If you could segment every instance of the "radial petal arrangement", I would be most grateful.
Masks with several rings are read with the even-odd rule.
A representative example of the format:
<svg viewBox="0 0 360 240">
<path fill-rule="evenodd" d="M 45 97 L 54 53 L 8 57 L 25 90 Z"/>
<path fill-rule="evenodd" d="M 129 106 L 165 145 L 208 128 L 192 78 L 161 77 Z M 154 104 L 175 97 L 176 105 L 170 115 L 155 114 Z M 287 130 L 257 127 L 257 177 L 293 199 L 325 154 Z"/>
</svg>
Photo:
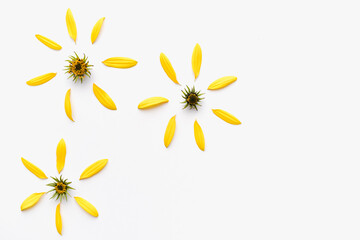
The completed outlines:
<svg viewBox="0 0 360 240">
<path fill-rule="evenodd" d="M 62 229 L 63 225 L 60 210 L 61 203 L 68 200 L 69 197 L 72 197 L 70 192 L 77 190 L 72 187 L 72 182 L 60 175 L 60 177 L 51 177 L 52 181 L 45 186 L 51 187 L 51 190 L 47 192 L 34 193 L 27 197 L 22 203 L 20 207 L 21 211 L 27 210 L 37 204 L 43 195 L 50 193 L 53 195 L 49 198 L 55 201 L 59 201 L 56 208 L 55 213 L 55 225 L 57 230 L 60 235 L 62 234 Z M 66 148 L 65 140 L 61 139 L 58 144 L 56 150 L 56 167 L 59 173 L 62 171 L 65 164 Z M 103 169 L 107 163 L 109 159 L 104 159 L 91 164 L 81 175 L 81 179 L 88 178 L 94 175 Z M 91 215 L 95 217 L 99 215 L 97 210 L 91 203 L 84 199 L 80 197 L 73 197 L 78 204 L 78 205 Z M 28 170 L 38 177 L 43 179 L 47 179 L 46 175 L 37 167 L 33 164 L 23 158 L 21 158 L 24 165 Z"/>
<path fill-rule="evenodd" d="M 197 111 L 201 108 L 205 98 L 205 93 L 195 89 L 195 86 L 191 87 L 186 85 L 181 91 L 183 100 L 183 109 L 187 109 L 191 110 L 194 109 Z M 192 69 L 196 80 L 199 76 L 202 63 L 202 50 L 199 44 L 196 44 L 193 50 L 191 60 Z M 160 55 L 160 63 L 165 73 L 174 83 L 179 84 L 175 71 L 167 56 L 163 52 Z M 147 109 L 155 107 L 168 102 L 168 99 L 161 97 L 151 97 L 139 102 L 138 109 Z M 167 149 L 171 143 L 175 133 L 176 126 L 175 115 L 168 122 L 164 135 L 164 145 Z M 218 79 L 209 85 L 208 90 L 215 90 L 223 88 L 231 84 L 238 79 L 234 76 L 229 76 Z M 195 141 L 199 149 L 203 151 L 205 150 L 205 138 L 202 129 L 197 121 L 195 119 L 194 126 L 194 133 Z M 226 122 L 235 125 L 242 124 L 239 120 L 231 114 L 223 110 L 217 109 L 213 109 L 214 114 Z"/>
<path fill-rule="evenodd" d="M 64 73 L 68 75 L 68 77 L 74 81 L 74 84 L 81 83 L 88 80 L 91 78 L 94 65 L 90 64 L 89 57 L 84 53 L 78 55 L 75 51 L 73 55 L 66 60 L 67 65 L 65 66 Z M 133 59 L 125 57 L 112 57 L 102 61 L 105 66 L 124 69 L 133 67 L 137 65 L 137 61 Z M 111 110 L 117 110 L 115 103 L 106 92 L 99 87 L 94 82 L 93 87 L 93 92 L 98 101 L 105 107 Z M 71 10 L 69 8 L 66 13 L 65 20 L 68 33 L 70 37 L 76 44 L 77 36 L 77 28 L 74 16 Z M 41 85 L 49 81 L 57 75 L 57 73 L 48 73 L 31 79 L 26 82 L 28 86 L 36 86 Z M 39 34 L 35 34 L 35 37 L 43 44 L 49 48 L 55 50 L 60 50 L 62 49 L 61 45 L 51 39 Z M 91 34 L 91 41 L 93 45 L 97 41 L 104 23 L 105 17 L 101 17 L 94 25 Z M 70 102 L 71 89 L 67 90 L 65 97 L 64 107 L 66 116 L 70 121 L 75 122 L 73 117 L 71 100 Z"/>
</svg>

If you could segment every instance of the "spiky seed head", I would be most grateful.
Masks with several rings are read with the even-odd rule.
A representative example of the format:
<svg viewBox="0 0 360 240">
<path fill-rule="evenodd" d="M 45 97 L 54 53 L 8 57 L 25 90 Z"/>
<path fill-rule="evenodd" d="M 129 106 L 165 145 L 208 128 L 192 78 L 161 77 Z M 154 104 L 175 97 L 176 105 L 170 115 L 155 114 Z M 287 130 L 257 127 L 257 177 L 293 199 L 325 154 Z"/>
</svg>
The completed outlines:
<svg viewBox="0 0 360 240">
<path fill-rule="evenodd" d="M 68 179 L 63 179 L 61 175 L 60 178 L 55 177 L 51 177 L 54 181 L 51 183 L 50 183 L 46 185 L 54 188 L 46 193 L 54 192 L 51 198 L 49 199 L 52 199 L 56 197 L 56 200 L 60 199 L 61 202 L 64 197 L 67 201 L 67 196 L 72 196 L 67 192 L 71 189 L 74 190 L 74 188 L 70 187 L 71 182 L 68 182 Z"/>
<path fill-rule="evenodd" d="M 65 60 L 70 64 L 64 67 L 67 74 L 69 74 L 69 78 L 71 78 L 72 77 L 74 82 L 78 82 L 77 81 L 79 78 L 82 84 L 83 80 L 86 76 L 90 77 L 91 75 L 90 69 L 94 66 L 89 64 L 88 58 L 84 53 L 83 58 L 79 57 L 76 52 L 74 52 L 75 56 L 69 56 L 69 60 Z"/>
<path fill-rule="evenodd" d="M 185 90 L 181 90 L 183 94 L 182 96 L 184 99 L 183 103 L 182 101 L 181 103 L 185 104 L 184 109 L 188 107 L 191 109 L 195 109 L 198 110 L 197 106 L 202 106 L 200 105 L 200 101 L 204 99 L 204 98 L 199 97 L 205 94 L 200 92 L 201 91 L 196 91 L 194 85 L 191 89 L 187 86 L 183 89 Z"/>
</svg>

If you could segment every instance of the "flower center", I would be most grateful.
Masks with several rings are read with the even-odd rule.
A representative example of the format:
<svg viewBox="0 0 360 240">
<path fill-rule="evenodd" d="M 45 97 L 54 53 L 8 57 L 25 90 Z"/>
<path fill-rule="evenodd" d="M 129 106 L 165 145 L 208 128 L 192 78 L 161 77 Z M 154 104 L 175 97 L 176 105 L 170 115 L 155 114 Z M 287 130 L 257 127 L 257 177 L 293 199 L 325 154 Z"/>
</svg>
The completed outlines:
<svg viewBox="0 0 360 240">
<path fill-rule="evenodd" d="M 46 185 L 52 187 L 52 190 L 48 191 L 48 193 L 50 192 L 54 192 L 51 198 L 51 199 L 56 197 L 56 199 L 57 201 L 60 197 L 60 201 L 65 197 L 66 201 L 68 195 L 70 196 L 69 192 L 67 191 L 71 189 L 74 190 L 74 188 L 70 187 L 71 182 L 67 182 L 69 181 L 67 179 L 63 179 L 61 175 L 60 178 L 55 177 L 51 177 L 54 181 L 51 183 L 50 183 Z"/>
<path fill-rule="evenodd" d="M 181 103 L 185 104 L 184 109 L 188 107 L 191 109 L 195 109 L 198 110 L 197 106 L 202 106 L 198 103 L 205 98 L 199 98 L 205 93 L 200 93 L 200 91 L 196 91 L 194 86 L 191 90 L 187 85 L 186 87 L 183 91 L 182 89 L 183 96 L 181 97 L 183 97 L 185 101 L 181 102 Z"/>
<path fill-rule="evenodd" d="M 65 71 L 70 75 L 69 78 L 73 77 L 73 81 L 77 82 L 79 78 L 82 84 L 83 80 L 86 76 L 90 77 L 91 75 L 90 69 L 94 66 L 89 64 L 88 57 L 87 58 L 84 53 L 83 59 L 79 57 L 75 51 L 75 56 L 70 56 L 69 58 L 71 59 L 67 60 L 66 61 L 70 64 L 66 66 L 65 67 Z"/>
</svg>

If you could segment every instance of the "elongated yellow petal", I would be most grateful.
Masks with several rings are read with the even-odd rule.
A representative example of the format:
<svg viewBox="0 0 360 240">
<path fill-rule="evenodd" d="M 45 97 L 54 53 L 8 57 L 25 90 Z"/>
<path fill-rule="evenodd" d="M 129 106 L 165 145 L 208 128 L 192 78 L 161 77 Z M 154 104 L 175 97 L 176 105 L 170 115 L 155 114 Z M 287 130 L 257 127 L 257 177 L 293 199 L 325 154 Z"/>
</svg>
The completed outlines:
<svg viewBox="0 0 360 240">
<path fill-rule="evenodd" d="M 104 17 L 99 20 L 97 22 L 93 28 L 91 35 L 91 40 L 92 44 L 95 42 L 101 29 L 103 22 L 105 19 L 105 17 Z"/>
<path fill-rule="evenodd" d="M 77 30 L 75 21 L 72 13 L 70 9 L 68 9 L 66 15 L 66 23 L 68 31 L 68 32 L 70 36 L 74 41 L 76 43 L 77 34 Z"/>
<path fill-rule="evenodd" d="M 80 177 L 80 180 L 84 179 L 89 178 L 96 174 L 103 169 L 106 165 L 108 161 L 108 159 L 103 159 L 94 163 L 88 167 L 84 170 Z"/>
<path fill-rule="evenodd" d="M 203 132 L 200 126 L 197 121 L 198 120 L 195 120 L 194 125 L 194 134 L 196 142 L 200 150 L 201 149 L 203 152 L 205 149 L 205 140 Z"/>
<path fill-rule="evenodd" d="M 65 110 L 66 114 L 71 121 L 74 121 L 72 115 L 71 101 L 70 100 L 71 89 L 69 89 L 66 94 L 65 99 Z"/>
<path fill-rule="evenodd" d="M 34 78 L 26 82 L 28 85 L 33 86 L 37 86 L 45 83 L 49 81 L 56 76 L 56 73 L 47 73 L 49 74 L 45 74 Z"/>
<path fill-rule="evenodd" d="M 96 85 L 97 84 L 93 84 L 93 91 L 96 97 L 101 104 L 105 107 L 111 110 L 117 110 L 115 103 L 113 101 L 107 93 Z"/>
<path fill-rule="evenodd" d="M 165 132 L 164 139 L 164 144 L 166 148 L 169 146 L 173 138 L 175 132 L 176 126 L 176 121 L 175 119 L 176 115 L 174 115 L 169 121 Z"/>
<path fill-rule="evenodd" d="M 60 211 L 60 203 L 59 203 L 56 208 L 56 210 L 55 221 L 57 230 L 60 235 L 62 234 L 62 221 Z"/>
<path fill-rule="evenodd" d="M 66 145 L 64 139 L 61 139 L 58 144 L 57 147 L 56 151 L 57 161 L 57 169 L 59 174 L 63 169 L 65 164 L 66 150 Z"/>
<path fill-rule="evenodd" d="M 139 109 L 145 109 L 154 107 L 164 103 L 167 103 L 169 100 L 165 98 L 161 97 L 150 97 L 150 98 L 143 100 L 138 106 Z"/>
<path fill-rule="evenodd" d="M 36 34 L 35 37 L 42 43 L 48 47 L 55 50 L 59 50 L 63 48 L 58 44 L 50 39 L 38 34 Z"/>
<path fill-rule="evenodd" d="M 137 63 L 137 61 L 129 58 L 123 57 L 111 57 L 113 58 L 109 58 L 103 61 L 103 64 L 109 67 L 118 68 L 130 68 L 136 65 Z"/>
<path fill-rule="evenodd" d="M 42 179 L 47 179 L 47 177 L 43 171 L 39 168 L 30 162 L 23 158 L 21 158 L 22 162 L 26 168 L 36 176 Z"/>
<path fill-rule="evenodd" d="M 202 52 L 199 44 L 196 44 L 196 45 L 193 51 L 192 60 L 192 68 L 195 76 L 195 80 L 197 78 L 200 72 L 201 65 L 202 61 Z"/>
<path fill-rule="evenodd" d="M 223 88 L 236 81 L 237 79 L 237 77 L 233 76 L 226 76 L 228 77 L 223 77 L 219 79 L 212 82 L 208 88 L 208 90 L 215 90 Z"/>
<path fill-rule="evenodd" d="M 98 217 L 98 212 L 96 208 L 90 203 L 86 200 L 80 197 L 74 197 L 74 198 L 80 207 L 82 208 L 91 215 L 95 217 Z"/>
<path fill-rule="evenodd" d="M 45 194 L 45 192 L 40 192 L 42 193 L 35 193 L 31 194 L 28 198 L 25 199 L 21 205 L 21 211 L 28 209 L 34 206 L 40 199 L 43 194 Z"/>
<path fill-rule="evenodd" d="M 179 84 L 178 80 L 177 82 L 176 74 L 169 60 L 165 54 L 163 53 L 161 53 L 160 56 L 160 61 L 162 66 L 164 70 L 167 75 L 174 83 Z"/>
<path fill-rule="evenodd" d="M 213 113 L 221 119 L 228 123 L 235 125 L 238 125 L 242 123 L 236 118 L 236 117 L 229 113 L 223 110 L 219 109 L 212 109 Z"/>
</svg>

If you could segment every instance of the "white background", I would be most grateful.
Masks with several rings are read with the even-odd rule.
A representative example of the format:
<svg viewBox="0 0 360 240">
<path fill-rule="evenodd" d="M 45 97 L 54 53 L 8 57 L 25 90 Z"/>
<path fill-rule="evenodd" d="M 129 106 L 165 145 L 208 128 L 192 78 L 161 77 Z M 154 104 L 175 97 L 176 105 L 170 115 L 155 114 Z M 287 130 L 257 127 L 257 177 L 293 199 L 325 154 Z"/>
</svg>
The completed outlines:
<svg viewBox="0 0 360 240">
<path fill-rule="evenodd" d="M 360 209 L 360 150 L 360 88 L 360 5 L 358 1 L 327 1 L 313 0 L 291 1 L 186 1 L 153 0 L 138 1 L 56 1 L 2 1 L 0 10 L 1 32 L 0 45 L 1 81 L 0 160 L 1 164 L 0 239 L 80 239 L 173 240 L 226 239 L 230 240 L 297 239 L 359 239 Z M 62 205 L 63 237 L 58 236 L 55 226 L 55 202 L 45 195 L 36 206 L 24 212 L 20 211 L 21 202 L 33 192 L 48 191 L 47 180 L 39 180 L 22 165 L 20 158 L 24 157 L 38 166 L 49 176 L 57 176 L 55 150 L 60 138 L 65 138 L 67 146 L 66 164 L 63 175 L 73 181 L 74 195 L 83 197 L 95 205 L 100 215 L 95 219 L 82 210 L 73 199 Z M 207 92 L 203 106 L 198 112 L 180 109 L 181 88 L 170 81 L 161 68 L 158 55 L 163 51 L 171 60 L 181 84 L 193 84 L 191 55 L 196 42 L 202 46 L 203 61 L 196 87 L 204 91 L 213 80 L 233 74 L 239 78 L 235 83 L 219 91 Z M 73 84 L 62 71 L 66 59 L 74 50 L 88 55 L 94 67 L 93 76 L 83 84 Z M 114 56 L 129 57 L 138 60 L 138 65 L 130 69 L 115 69 L 104 66 L 101 61 Z M 116 103 L 118 111 L 110 111 L 99 104 L 92 91 L 92 81 L 105 90 Z M 92 178 L 79 182 L 78 177 L 88 165 L 102 158 L 108 158 L 109 162 L 104 170 Z M 163 96 L 171 101 L 153 110 L 141 111 L 136 108 L 141 100 L 153 96 Z M 78 28 L 78 40 L 76 46 L 68 35 L 65 20 L 67 7 L 72 10 Z M 168 120 L 176 113 L 177 127 L 173 141 L 167 150 L 163 145 L 163 136 Z M 212 114 L 211 108 L 221 108 L 237 116 L 243 123 L 238 126 L 229 125 Z M 200 122 L 206 138 L 206 149 L 203 153 L 197 148 L 193 135 L 193 123 L 196 118 Z M 57 76 L 46 84 L 36 87 L 25 85 L 26 80 L 50 72 L 58 72 Z M 62 51 L 51 50 L 36 40 L 35 33 L 47 36 L 62 45 Z M 71 98 L 75 123 L 69 121 L 64 112 L 64 97 L 68 88 L 72 88 Z M 100 17 L 107 17 L 95 45 L 91 45 L 90 32 Z"/>
</svg>

